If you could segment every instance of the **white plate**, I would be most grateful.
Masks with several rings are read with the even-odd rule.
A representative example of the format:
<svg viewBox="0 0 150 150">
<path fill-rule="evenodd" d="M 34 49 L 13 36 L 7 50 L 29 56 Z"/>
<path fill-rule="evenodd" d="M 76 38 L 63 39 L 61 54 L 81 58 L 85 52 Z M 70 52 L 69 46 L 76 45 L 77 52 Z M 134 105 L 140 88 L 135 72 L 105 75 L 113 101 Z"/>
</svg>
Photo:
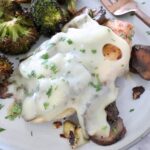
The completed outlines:
<svg viewBox="0 0 150 150">
<path fill-rule="evenodd" d="M 117 105 L 120 111 L 120 115 L 123 119 L 127 129 L 127 133 L 124 139 L 117 143 L 113 145 L 109 146 L 105 146 L 105 147 L 97 145 L 91 142 L 78 149 L 83 150 L 90 150 L 88 149 L 97 150 L 111 150 L 126 149 L 130 147 L 134 143 L 141 138 L 147 133 L 150 128 L 150 121 L 149 117 L 150 111 L 150 99 L 149 101 L 150 93 L 150 82 L 142 80 L 138 75 L 133 75 L 129 77 L 122 78 L 117 81 L 117 84 L 120 88 L 119 96 L 117 101 Z M 5 150 L 51 150 L 49 149 L 56 150 L 71 150 L 67 140 L 65 140 L 59 137 L 60 131 L 54 128 L 51 123 L 39 124 L 37 125 L 25 122 L 21 118 L 11 122 L 5 119 L 6 114 L 6 110 L 8 106 L 12 101 L 11 99 L 7 100 L 1 100 L 5 105 L 4 109 L 0 111 L 0 127 L 6 128 L 5 132 L 0 133 L 0 149 Z M 135 35 L 133 44 L 137 43 L 140 44 L 150 44 L 150 35 L 147 34 L 146 31 L 150 31 L 150 29 L 134 16 L 127 15 L 120 18 L 129 21 L 135 25 Z M 132 100 L 132 88 L 140 85 L 144 86 L 146 90 L 139 100 L 135 101 Z M 80 2 L 79 7 L 84 6 L 88 6 L 94 8 L 98 7 L 100 4 L 99 0 L 91 0 L 93 1 L 85 0 L 78 0 L 82 2 Z M 148 14 L 150 14 L 150 10 L 149 8 L 150 4 L 150 0 L 145 0 L 146 4 L 142 4 L 143 0 L 138 0 L 140 7 Z M 43 41 L 42 37 L 39 42 L 33 48 L 33 49 Z M 130 109 L 134 109 L 134 111 L 130 113 Z M 31 131 L 34 134 L 31 137 Z M 108 13 L 111 18 L 112 16 Z M 15 60 L 14 58 L 11 59 Z"/>
</svg>

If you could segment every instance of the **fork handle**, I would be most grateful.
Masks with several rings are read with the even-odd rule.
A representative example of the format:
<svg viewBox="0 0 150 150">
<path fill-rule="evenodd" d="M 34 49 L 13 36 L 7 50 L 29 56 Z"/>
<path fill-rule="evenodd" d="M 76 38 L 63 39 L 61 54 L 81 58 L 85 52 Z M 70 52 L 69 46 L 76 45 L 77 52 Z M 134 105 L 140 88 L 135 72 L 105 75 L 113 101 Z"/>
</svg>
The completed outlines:
<svg viewBox="0 0 150 150">
<path fill-rule="evenodd" d="M 135 12 L 135 15 L 139 18 L 147 25 L 150 27 L 150 17 L 147 15 L 142 11 L 138 8 L 137 8 Z"/>
</svg>

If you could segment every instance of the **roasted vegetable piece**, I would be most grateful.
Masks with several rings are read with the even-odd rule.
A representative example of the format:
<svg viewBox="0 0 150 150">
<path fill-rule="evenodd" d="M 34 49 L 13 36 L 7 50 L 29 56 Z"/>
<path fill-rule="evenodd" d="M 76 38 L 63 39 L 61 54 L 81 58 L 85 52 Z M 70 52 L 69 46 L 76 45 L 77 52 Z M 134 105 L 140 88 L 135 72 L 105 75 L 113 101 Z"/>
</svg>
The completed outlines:
<svg viewBox="0 0 150 150">
<path fill-rule="evenodd" d="M 57 0 L 57 1 L 60 5 L 64 6 L 67 11 L 68 9 L 68 13 L 69 11 L 73 16 L 75 14 L 77 10 L 76 11 L 76 6 L 77 0 Z"/>
<path fill-rule="evenodd" d="M 122 119 L 118 116 L 119 114 L 118 110 L 116 106 L 116 103 L 114 102 L 107 106 L 105 110 L 107 114 L 107 120 L 110 126 L 110 130 L 109 135 L 108 137 L 104 137 L 101 135 L 101 131 L 100 130 L 96 132 L 94 133 L 96 134 L 90 135 L 90 139 L 94 142 L 100 145 L 110 145 L 117 142 L 118 141 L 123 138 L 126 132 L 126 130 L 123 123 Z M 104 129 L 102 130 L 105 130 L 105 126 Z M 106 127 L 107 129 L 107 126 Z"/>
<path fill-rule="evenodd" d="M 6 57 L 2 56 L 0 56 L 0 98 L 7 98 L 11 96 L 13 94 L 7 93 L 7 90 L 8 84 L 7 79 L 9 78 L 13 71 L 13 67 L 11 62 L 9 62 L 9 61 Z"/>
<path fill-rule="evenodd" d="M 31 10 L 33 18 L 34 21 L 37 27 L 41 32 L 43 34 L 47 36 L 50 36 L 55 33 L 61 30 L 62 26 L 67 22 L 69 16 L 67 12 L 62 9 L 58 3 L 54 0 L 34 0 L 32 4 Z"/>
<path fill-rule="evenodd" d="M 139 99 L 144 92 L 145 92 L 145 88 L 142 86 L 139 86 L 135 87 L 131 90 L 133 91 L 132 95 L 134 100 L 135 100 Z"/>
<path fill-rule="evenodd" d="M 6 57 L 2 56 L 0 56 L 0 83 L 2 83 L 8 79 L 12 73 L 13 71 L 13 67 L 11 62 L 9 62 L 9 61 Z"/>
<path fill-rule="evenodd" d="M 79 127 L 77 127 L 77 125 L 70 121 L 65 121 L 63 125 L 63 133 L 64 137 L 68 139 L 70 144 L 73 148 L 76 148 L 86 143 L 87 141 L 84 137 L 82 131 L 83 130 Z"/>
<path fill-rule="evenodd" d="M 29 14 L 25 12 L 21 9 L 20 5 L 12 1 L 8 3 L 3 3 L 3 1 L 0 1 L 0 6 L 1 14 L 2 14 L 0 18 L 0 51 L 3 53 L 11 54 L 12 55 L 25 53 L 25 52 L 29 51 L 30 47 L 34 44 L 37 39 L 38 39 L 39 35 Z"/>
<path fill-rule="evenodd" d="M 140 76 L 146 80 L 150 80 L 150 46 L 142 45 L 137 45 L 133 46 L 131 55 L 130 64 L 130 70 L 131 72 L 139 74 Z"/>
</svg>

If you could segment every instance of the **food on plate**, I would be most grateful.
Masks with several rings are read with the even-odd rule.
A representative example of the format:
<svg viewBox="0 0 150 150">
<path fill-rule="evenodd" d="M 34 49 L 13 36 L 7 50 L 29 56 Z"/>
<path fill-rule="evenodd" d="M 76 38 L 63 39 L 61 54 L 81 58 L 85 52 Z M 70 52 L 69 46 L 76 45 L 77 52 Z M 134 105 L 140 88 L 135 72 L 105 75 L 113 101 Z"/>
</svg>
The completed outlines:
<svg viewBox="0 0 150 150">
<path fill-rule="evenodd" d="M 130 70 L 131 72 L 139 74 L 142 78 L 146 80 L 150 80 L 150 46 L 142 45 L 137 45 L 133 46 L 131 55 L 130 66 Z"/>
<path fill-rule="evenodd" d="M 124 39 L 131 45 L 133 35 L 134 35 L 133 25 L 127 22 L 119 20 L 108 20 L 105 25 L 110 28 L 117 34 Z"/>
<path fill-rule="evenodd" d="M 87 141 L 84 137 L 82 131 L 83 130 L 74 123 L 70 121 L 65 121 L 63 125 L 63 133 L 64 137 L 68 139 L 70 144 L 72 147 L 72 148 L 76 148 L 86 143 L 87 143 Z"/>
<path fill-rule="evenodd" d="M 13 67 L 11 62 L 4 56 L 0 55 L 0 83 L 2 83 L 6 81 L 10 76 L 13 72 Z"/>
<path fill-rule="evenodd" d="M 115 143 L 124 137 L 125 133 L 126 133 L 126 129 L 123 123 L 123 121 L 119 116 L 119 112 L 116 106 L 116 103 L 114 102 L 112 103 L 106 107 L 106 110 L 105 108 L 107 115 L 107 120 L 111 128 L 110 132 L 108 137 L 99 136 L 101 135 L 98 132 L 94 135 L 90 137 L 91 140 L 98 144 L 105 145 L 109 145 Z M 104 125 L 103 130 L 106 130 L 107 126 L 105 126 Z"/>
<path fill-rule="evenodd" d="M 62 6 L 58 4 L 58 2 L 54 0 L 40 0 L 36 1 L 33 1 L 32 4 L 31 10 L 33 18 L 34 21 L 37 27 L 43 35 L 50 36 L 57 32 L 59 32 L 62 28 L 65 23 L 70 19 L 70 15 L 69 11 Z M 75 2 L 73 1 L 75 0 L 68 0 L 69 4 L 73 4 L 72 3 L 71 1 Z"/>
<path fill-rule="evenodd" d="M 10 97 L 14 94 L 11 93 L 8 93 L 8 87 L 10 83 L 8 81 L 4 81 L 6 82 L 0 83 L 0 98 L 5 99 Z"/>
<path fill-rule="evenodd" d="M 102 7 L 101 7 L 97 9 L 92 9 L 85 7 L 83 7 L 83 8 L 76 12 L 76 16 L 83 14 L 88 14 L 90 16 L 100 24 L 103 24 L 107 22 L 108 20 L 105 15 L 106 15 L 106 10 Z"/>
<path fill-rule="evenodd" d="M 59 128 L 62 126 L 62 122 L 60 121 L 57 121 L 53 122 L 53 125 L 56 126 L 54 127 L 58 129 Z"/>
<path fill-rule="evenodd" d="M 22 105 L 18 103 L 14 102 L 12 106 L 10 108 L 8 114 L 5 118 L 5 119 L 14 120 L 18 117 L 22 116 L 21 115 L 22 109 Z"/>
<path fill-rule="evenodd" d="M 138 86 L 136 87 L 135 87 L 132 89 L 133 93 L 132 95 L 134 100 L 139 99 L 137 98 L 141 98 L 139 97 L 144 93 L 145 89 L 143 86 Z"/>
<path fill-rule="evenodd" d="M 0 9 L 1 13 L 0 14 L 0 50 L 2 53 L 11 54 L 9 55 L 21 54 L 26 52 L 30 50 L 30 48 L 37 40 L 39 36 L 39 35 L 29 14 L 28 13 L 23 11 L 20 5 L 12 1 L 7 0 L 5 1 L 1 0 L 3 1 L 0 1 Z"/>
<path fill-rule="evenodd" d="M 8 83 L 7 81 L 10 76 L 13 72 L 13 67 L 11 62 L 4 56 L 0 56 L 0 98 L 6 98 L 12 95 L 7 93 Z"/>
<path fill-rule="evenodd" d="M 69 135 L 65 127 L 72 128 L 71 139 L 75 139 L 76 135 L 81 136 L 80 142 L 90 139 L 95 142 L 102 145 L 110 145 L 121 139 L 125 134 L 126 130 L 122 120 L 118 115 L 118 111 L 114 102 L 117 98 L 119 89 L 115 86 L 115 80 L 129 70 L 129 63 L 131 48 L 127 41 L 116 34 L 120 34 L 120 32 L 114 32 L 109 27 L 100 25 L 87 14 L 83 14 L 76 17 L 72 20 L 64 27 L 63 32 L 58 33 L 49 40 L 46 41 L 38 47 L 37 51 L 30 57 L 20 63 L 19 68 L 14 73 L 10 80 L 13 84 L 9 86 L 9 92 L 13 92 L 15 101 L 22 104 L 22 117 L 27 121 L 38 123 L 49 121 L 53 121 L 76 114 L 79 122 L 80 127 L 77 131 L 68 124 L 64 126 L 65 134 Z M 130 34 L 126 25 L 121 28 Z M 112 51 L 108 49 L 112 48 Z M 74 134 L 75 130 L 77 133 Z M 117 26 L 117 21 L 115 21 Z"/>
</svg>

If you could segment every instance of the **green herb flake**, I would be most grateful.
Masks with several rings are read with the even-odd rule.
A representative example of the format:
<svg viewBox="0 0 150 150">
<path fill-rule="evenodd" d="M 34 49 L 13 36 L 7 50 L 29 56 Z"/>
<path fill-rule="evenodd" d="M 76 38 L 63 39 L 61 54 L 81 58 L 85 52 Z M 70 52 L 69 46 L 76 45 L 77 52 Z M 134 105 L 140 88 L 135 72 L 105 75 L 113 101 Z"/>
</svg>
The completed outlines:
<svg viewBox="0 0 150 150">
<path fill-rule="evenodd" d="M 58 72 L 57 67 L 55 64 L 51 64 L 50 66 L 50 70 L 55 74 Z"/>
<path fill-rule="evenodd" d="M 52 93 L 53 87 L 52 89 L 52 85 L 48 90 L 46 94 L 49 98 L 50 97 Z"/>
<path fill-rule="evenodd" d="M 146 31 L 147 35 L 150 35 L 150 31 Z"/>
<path fill-rule="evenodd" d="M 67 39 L 64 37 L 62 37 L 58 40 L 61 42 L 65 41 Z"/>
<path fill-rule="evenodd" d="M 134 110 L 135 109 L 130 109 L 129 113 L 130 112 L 133 112 Z"/>
<path fill-rule="evenodd" d="M 89 85 L 90 85 L 96 89 L 96 93 L 97 92 L 101 90 L 101 85 L 98 75 L 95 75 L 96 81 L 97 82 L 90 82 Z"/>
<path fill-rule="evenodd" d="M 113 127 L 112 130 L 114 133 L 117 133 L 117 128 Z"/>
<path fill-rule="evenodd" d="M 143 4 L 143 5 L 147 3 L 145 2 L 140 3 Z"/>
<path fill-rule="evenodd" d="M 95 53 L 96 55 L 97 51 L 96 49 L 92 49 L 91 51 L 94 55 Z"/>
<path fill-rule="evenodd" d="M 102 129 L 104 132 L 108 127 L 107 126 L 103 126 Z"/>
<path fill-rule="evenodd" d="M 39 75 L 37 79 L 40 79 L 44 78 L 44 75 Z"/>
<path fill-rule="evenodd" d="M 31 72 L 32 73 L 28 75 L 29 78 L 36 77 L 36 73 L 33 69 Z"/>
<path fill-rule="evenodd" d="M 49 54 L 47 53 L 46 53 L 42 55 L 41 58 L 47 60 L 49 58 Z"/>
<path fill-rule="evenodd" d="M 49 106 L 49 103 L 47 102 L 46 101 L 43 105 L 45 110 L 47 110 Z"/>
<path fill-rule="evenodd" d="M 110 31 L 112 30 L 108 29 L 107 28 L 108 32 L 112 32 Z"/>
<path fill-rule="evenodd" d="M 73 44 L 73 41 L 70 39 L 68 39 L 67 42 L 69 45 Z"/>
<path fill-rule="evenodd" d="M 0 104 L 0 111 L 4 106 L 5 105 Z"/>
<path fill-rule="evenodd" d="M 97 92 L 101 90 L 101 85 L 100 84 L 96 84 L 92 82 L 90 82 L 90 85 L 96 89 L 96 93 Z"/>
<path fill-rule="evenodd" d="M 126 35 L 122 33 L 121 35 L 120 33 L 120 37 L 124 38 L 125 40 L 126 36 Z"/>
<path fill-rule="evenodd" d="M 94 77 L 97 75 L 94 73 L 90 74 Z"/>
<path fill-rule="evenodd" d="M 0 132 L 2 132 L 6 130 L 6 129 L 0 127 Z"/>
<path fill-rule="evenodd" d="M 21 104 L 15 103 L 11 109 L 11 110 L 8 116 L 5 117 L 5 119 L 8 119 L 12 121 L 16 119 L 18 117 L 20 117 L 22 112 L 22 108 Z"/>
<path fill-rule="evenodd" d="M 87 51 L 84 49 L 80 49 L 80 52 L 85 53 Z"/>
</svg>

